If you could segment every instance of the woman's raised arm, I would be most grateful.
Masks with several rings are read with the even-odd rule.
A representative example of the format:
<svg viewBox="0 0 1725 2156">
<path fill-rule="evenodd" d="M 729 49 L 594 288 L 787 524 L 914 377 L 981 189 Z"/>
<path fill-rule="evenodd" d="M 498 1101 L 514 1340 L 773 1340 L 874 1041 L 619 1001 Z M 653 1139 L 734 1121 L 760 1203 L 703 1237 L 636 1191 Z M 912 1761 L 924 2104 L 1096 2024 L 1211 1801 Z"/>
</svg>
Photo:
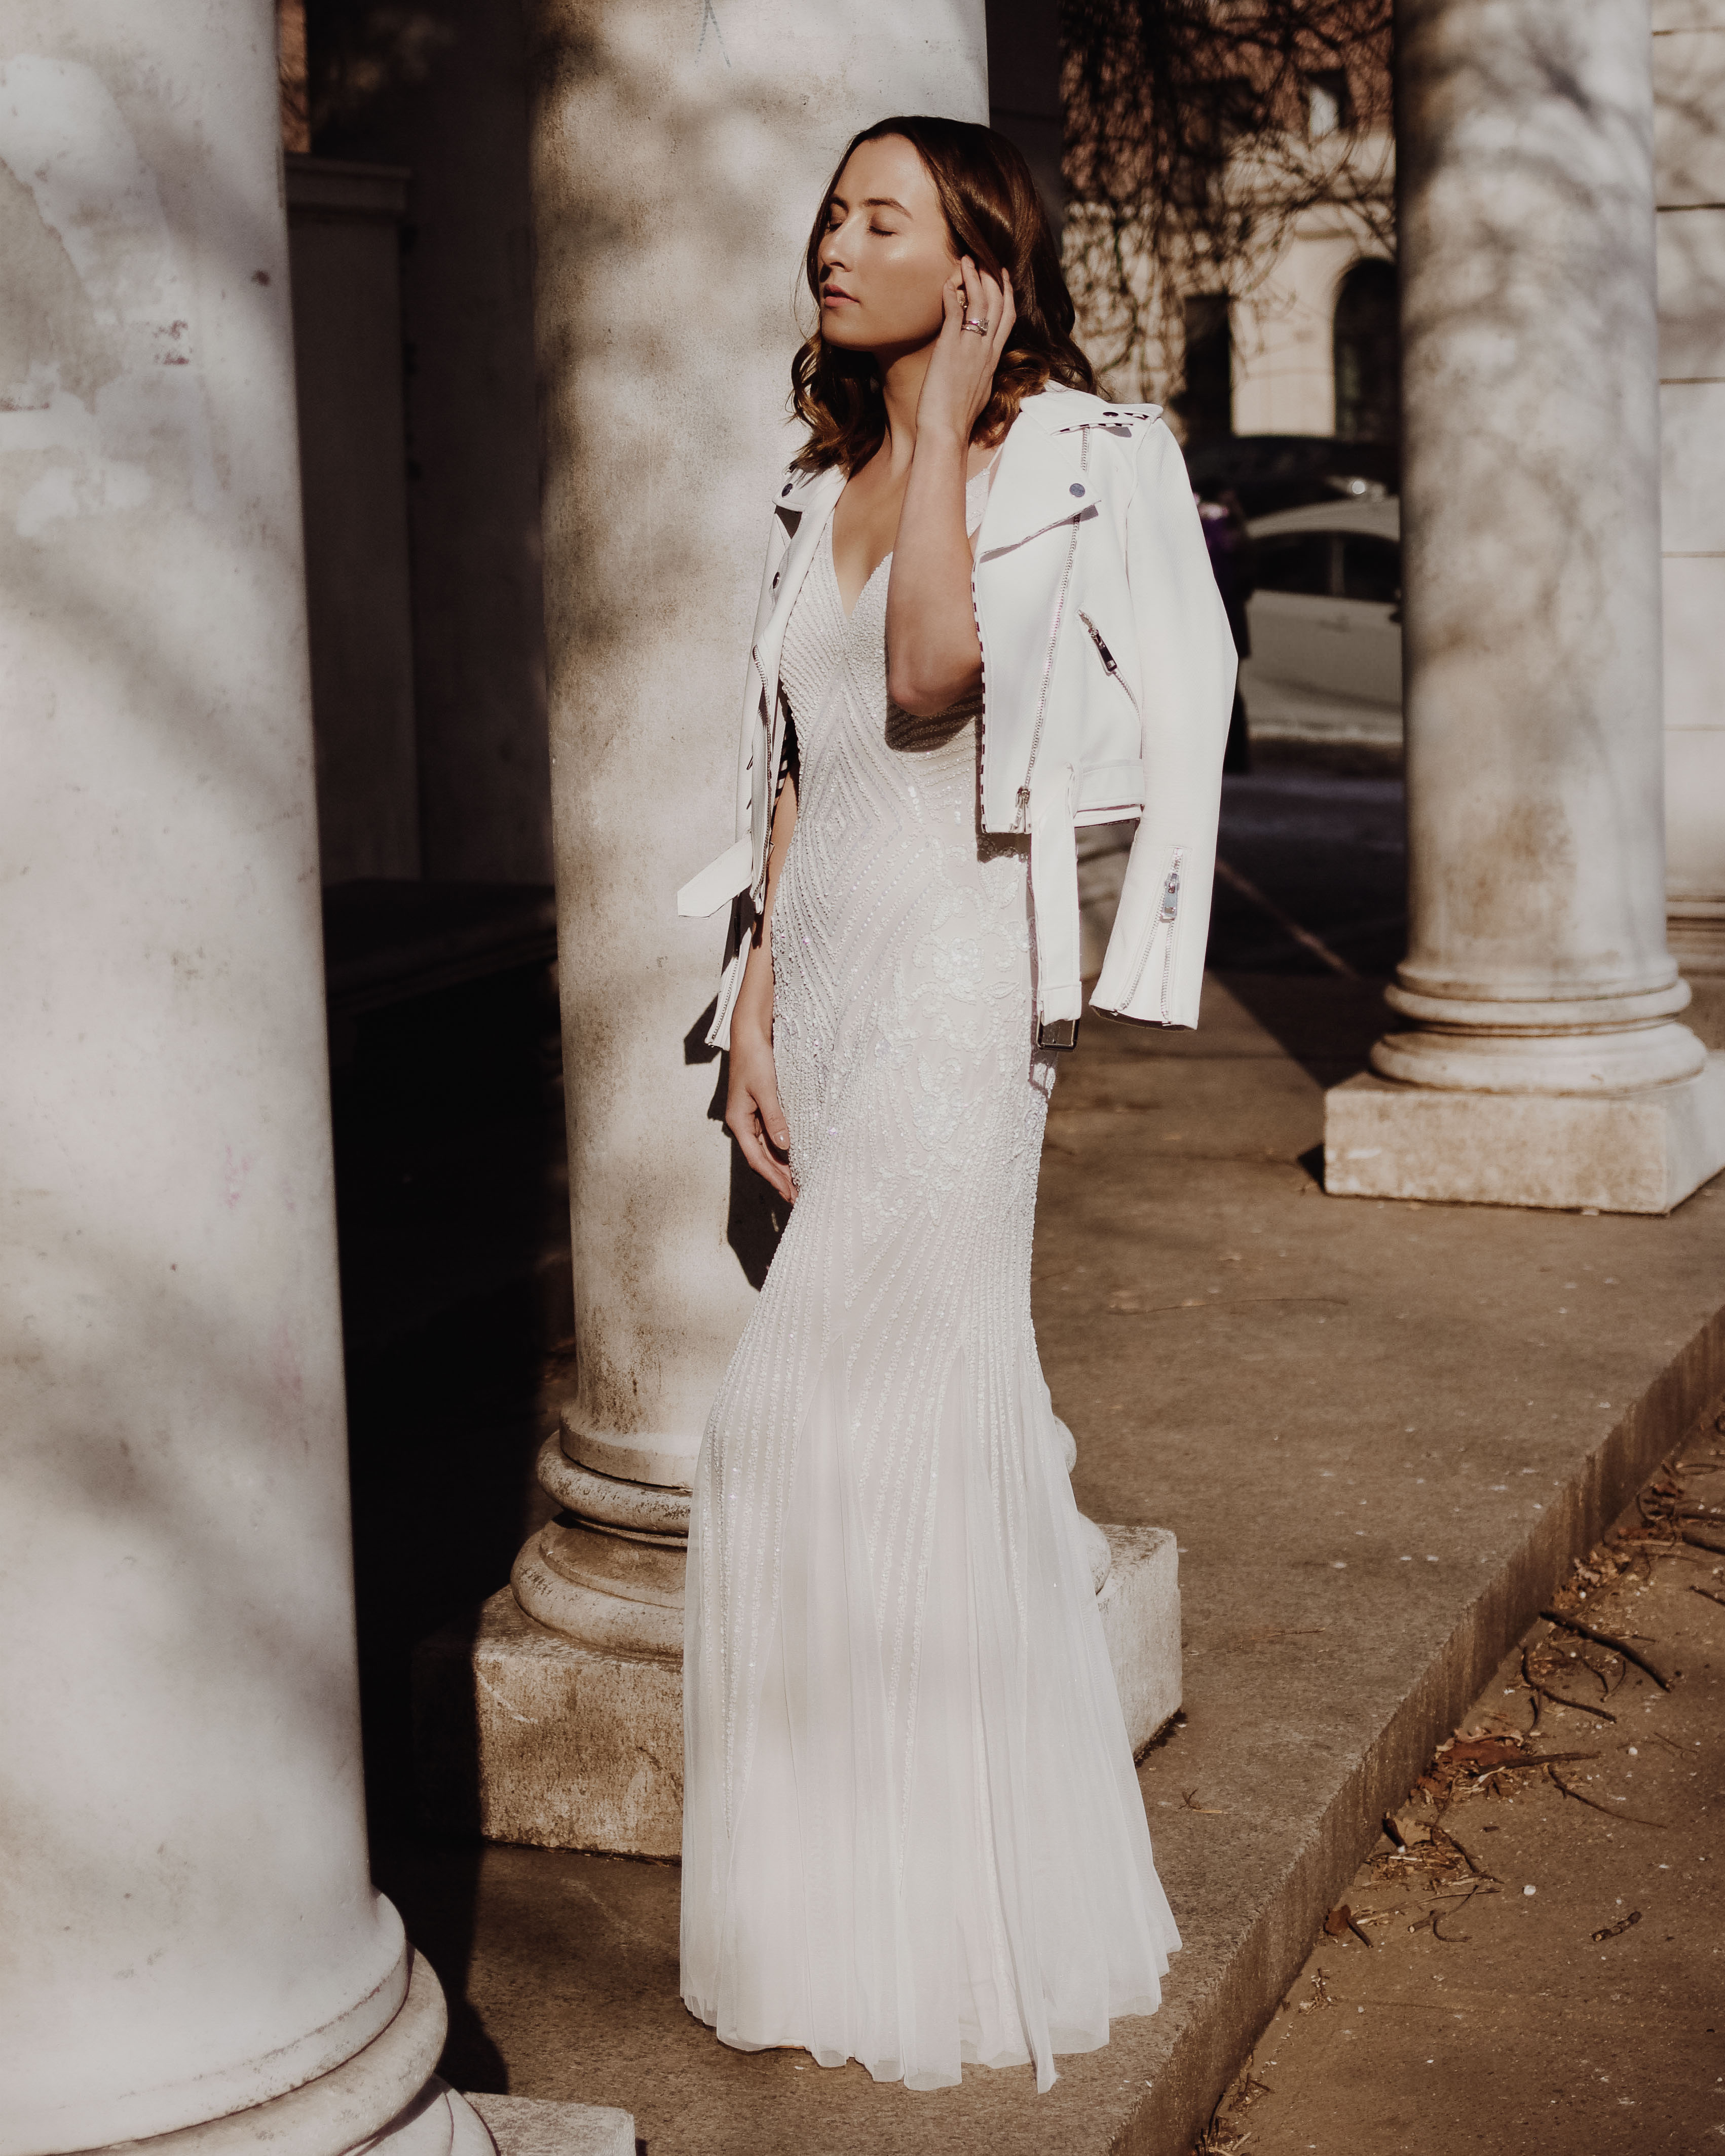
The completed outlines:
<svg viewBox="0 0 1725 2156">
<path fill-rule="evenodd" d="M 900 708 L 916 716 L 934 716 L 973 692 L 981 681 L 981 655 L 972 599 L 973 553 L 965 527 L 965 490 L 973 429 L 993 394 L 994 372 L 1015 317 L 1009 274 L 998 284 L 966 257 L 943 290 L 943 319 L 917 406 L 915 449 L 901 512 L 889 580 L 886 626 L 889 695 Z M 982 331 L 964 327 L 967 321 L 982 323 Z"/>
</svg>

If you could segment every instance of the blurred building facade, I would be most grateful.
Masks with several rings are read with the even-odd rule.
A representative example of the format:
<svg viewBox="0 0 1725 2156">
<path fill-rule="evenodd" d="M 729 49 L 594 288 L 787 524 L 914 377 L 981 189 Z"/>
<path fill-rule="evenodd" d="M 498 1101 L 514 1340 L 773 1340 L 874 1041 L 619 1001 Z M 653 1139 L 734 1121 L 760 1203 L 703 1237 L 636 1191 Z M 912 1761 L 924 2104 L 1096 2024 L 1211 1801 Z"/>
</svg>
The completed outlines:
<svg viewBox="0 0 1725 2156">
<path fill-rule="evenodd" d="M 1230 266 L 1230 291 L 1191 290 L 1166 319 L 1184 322 L 1186 338 L 1147 353 L 1148 394 L 1174 390 L 1190 439 L 1268 434 L 1317 435 L 1394 447 L 1400 436 L 1400 331 L 1394 247 L 1394 86 L 1389 39 L 1356 41 L 1343 53 L 1314 52 L 1295 94 L 1276 108 L 1304 151 L 1265 159 L 1251 138 L 1230 162 L 1224 183 L 1242 193 L 1308 184 L 1332 145 L 1337 183 L 1331 200 L 1305 200 L 1291 217 L 1266 218 L 1270 244 L 1245 249 Z M 1661 387 L 1668 928 L 1673 949 L 1690 972 L 1725 973 L 1725 564 L 1718 510 L 1725 483 L 1725 10 L 1714 0 L 1653 0 L 1652 43 Z"/>
</svg>

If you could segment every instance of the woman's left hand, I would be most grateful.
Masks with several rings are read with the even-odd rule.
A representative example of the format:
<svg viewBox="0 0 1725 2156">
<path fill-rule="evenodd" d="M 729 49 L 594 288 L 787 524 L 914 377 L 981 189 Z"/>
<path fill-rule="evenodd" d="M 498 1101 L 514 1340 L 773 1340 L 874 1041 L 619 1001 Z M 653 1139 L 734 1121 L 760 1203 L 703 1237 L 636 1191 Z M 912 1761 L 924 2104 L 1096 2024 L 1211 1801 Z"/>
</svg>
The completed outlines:
<svg viewBox="0 0 1725 2156">
<path fill-rule="evenodd" d="M 943 319 L 922 389 L 916 419 L 919 439 L 925 430 L 950 434 L 968 448 L 974 426 L 993 394 L 995 372 L 1016 316 L 1009 273 L 1004 272 L 998 283 L 966 256 L 942 289 Z M 964 326 L 967 322 L 981 323 L 981 331 Z"/>
</svg>

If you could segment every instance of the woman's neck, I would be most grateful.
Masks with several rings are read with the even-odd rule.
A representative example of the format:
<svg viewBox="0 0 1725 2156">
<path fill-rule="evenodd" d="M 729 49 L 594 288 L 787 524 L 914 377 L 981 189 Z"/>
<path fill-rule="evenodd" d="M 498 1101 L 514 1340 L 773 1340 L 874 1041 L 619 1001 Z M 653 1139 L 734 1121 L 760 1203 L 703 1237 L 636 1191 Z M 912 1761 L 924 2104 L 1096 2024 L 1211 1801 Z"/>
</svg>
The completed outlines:
<svg viewBox="0 0 1725 2156">
<path fill-rule="evenodd" d="M 916 451 L 916 416 L 923 386 L 934 348 L 931 343 L 896 353 L 890 358 L 876 357 L 886 410 L 886 431 L 880 451 L 895 478 L 907 472 Z"/>
</svg>

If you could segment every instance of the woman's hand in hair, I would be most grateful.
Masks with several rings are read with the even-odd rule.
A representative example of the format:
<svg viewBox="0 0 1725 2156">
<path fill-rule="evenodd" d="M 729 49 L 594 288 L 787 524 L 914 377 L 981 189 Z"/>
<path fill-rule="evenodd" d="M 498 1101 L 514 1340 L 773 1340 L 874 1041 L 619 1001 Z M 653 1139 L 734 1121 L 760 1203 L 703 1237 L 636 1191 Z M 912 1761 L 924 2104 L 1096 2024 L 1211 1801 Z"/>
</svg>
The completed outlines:
<svg viewBox="0 0 1725 2156">
<path fill-rule="evenodd" d="M 922 717 L 944 713 L 980 686 L 982 662 L 972 595 L 973 555 L 966 530 L 965 497 L 973 429 L 992 396 L 995 367 L 1015 319 L 1009 276 L 997 284 L 966 257 L 942 290 L 943 316 L 925 373 L 917 409 L 914 452 L 898 523 L 887 599 L 886 638 L 889 695 L 903 711 Z M 983 334 L 963 329 L 966 318 L 983 323 Z"/>
<path fill-rule="evenodd" d="M 916 419 L 919 443 L 926 433 L 949 436 L 968 449 L 976 424 L 993 396 L 994 376 L 1016 316 L 1009 273 L 1004 271 L 999 282 L 966 256 L 942 289 L 943 319 L 924 381 Z M 963 326 L 967 320 L 985 324 L 981 334 Z"/>
</svg>

